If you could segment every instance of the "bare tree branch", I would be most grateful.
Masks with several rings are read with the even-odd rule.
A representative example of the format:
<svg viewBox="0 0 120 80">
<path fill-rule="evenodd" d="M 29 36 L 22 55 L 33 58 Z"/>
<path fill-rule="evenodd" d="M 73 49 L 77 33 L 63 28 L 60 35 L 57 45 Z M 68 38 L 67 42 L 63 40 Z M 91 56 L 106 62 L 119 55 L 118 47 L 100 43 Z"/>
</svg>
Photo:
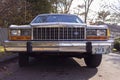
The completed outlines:
<svg viewBox="0 0 120 80">
<path fill-rule="evenodd" d="M 56 3 L 57 9 L 58 10 L 62 13 L 68 13 L 70 10 L 71 5 L 72 5 L 73 0 L 55 0 L 57 4 Z"/>
<path fill-rule="evenodd" d="M 87 18 L 91 4 L 92 4 L 93 0 L 84 0 L 85 8 L 85 21 L 84 19 L 85 23 L 87 22 Z"/>
</svg>

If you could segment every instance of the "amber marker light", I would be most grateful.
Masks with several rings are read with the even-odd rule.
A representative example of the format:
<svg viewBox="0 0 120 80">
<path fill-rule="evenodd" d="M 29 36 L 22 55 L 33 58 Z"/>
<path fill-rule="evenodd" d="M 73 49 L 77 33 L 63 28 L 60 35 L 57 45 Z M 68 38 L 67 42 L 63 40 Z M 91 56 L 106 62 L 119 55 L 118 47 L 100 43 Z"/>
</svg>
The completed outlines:
<svg viewBox="0 0 120 80">
<path fill-rule="evenodd" d="M 30 40 L 32 38 L 29 36 L 10 36 L 9 39 L 12 40 Z"/>
<path fill-rule="evenodd" d="M 87 39 L 90 40 L 107 40 L 107 36 L 87 36 Z"/>
<path fill-rule="evenodd" d="M 111 30 L 107 29 L 107 34 L 108 40 L 110 38 L 111 34 L 110 35 L 110 31 Z"/>
</svg>

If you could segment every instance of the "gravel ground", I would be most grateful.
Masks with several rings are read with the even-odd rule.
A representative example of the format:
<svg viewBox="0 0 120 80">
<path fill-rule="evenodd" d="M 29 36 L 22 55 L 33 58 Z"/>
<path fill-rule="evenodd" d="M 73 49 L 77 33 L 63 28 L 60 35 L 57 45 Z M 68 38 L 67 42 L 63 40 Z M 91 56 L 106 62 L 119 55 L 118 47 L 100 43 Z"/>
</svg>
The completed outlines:
<svg viewBox="0 0 120 80">
<path fill-rule="evenodd" d="M 109 53 L 111 54 L 107 55 L 104 55 L 103 58 L 101 65 L 97 68 L 89 68 L 85 67 L 86 65 L 84 63 L 83 59 L 74 58 L 60 59 L 46 58 L 37 60 L 35 59 L 31 60 L 30 65 L 28 67 L 22 68 L 19 67 L 17 61 L 17 59 L 15 59 L 11 61 L 7 62 L 3 64 L 1 64 L 0 71 L 0 80 L 120 80 L 120 55 L 116 54 Z"/>
</svg>

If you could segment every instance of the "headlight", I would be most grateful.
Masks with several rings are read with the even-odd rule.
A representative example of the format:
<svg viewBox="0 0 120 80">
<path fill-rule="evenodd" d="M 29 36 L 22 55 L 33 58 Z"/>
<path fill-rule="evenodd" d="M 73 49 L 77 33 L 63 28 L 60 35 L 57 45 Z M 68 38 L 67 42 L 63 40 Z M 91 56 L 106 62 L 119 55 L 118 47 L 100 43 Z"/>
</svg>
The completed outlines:
<svg viewBox="0 0 120 80">
<path fill-rule="evenodd" d="M 10 30 L 10 32 L 9 39 L 12 40 L 31 40 L 31 29 L 14 29 Z"/>
<path fill-rule="evenodd" d="M 20 30 L 11 30 L 11 36 L 20 36 L 21 32 Z"/>
<path fill-rule="evenodd" d="M 27 30 L 23 29 L 25 30 L 11 30 L 11 36 L 30 36 L 31 34 L 31 30 Z"/>
<path fill-rule="evenodd" d="M 97 36 L 106 36 L 107 34 L 106 30 L 97 30 Z"/>
<path fill-rule="evenodd" d="M 87 35 L 86 36 L 87 39 L 90 40 L 107 40 L 108 39 L 107 32 L 108 32 L 107 29 L 87 29 L 86 32 Z"/>
<path fill-rule="evenodd" d="M 21 30 L 21 36 L 30 36 L 31 34 L 31 30 Z"/>
<path fill-rule="evenodd" d="M 99 30 L 95 29 L 91 30 L 93 29 L 88 29 L 87 32 L 87 36 L 106 36 L 107 34 L 107 30 L 100 30 L 102 29 Z"/>
<path fill-rule="evenodd" d="M 87 32 L 87 36 L 96 36 L 97 35 L 97 31 L 96 30 L 88 29 Z"/>
</svg>

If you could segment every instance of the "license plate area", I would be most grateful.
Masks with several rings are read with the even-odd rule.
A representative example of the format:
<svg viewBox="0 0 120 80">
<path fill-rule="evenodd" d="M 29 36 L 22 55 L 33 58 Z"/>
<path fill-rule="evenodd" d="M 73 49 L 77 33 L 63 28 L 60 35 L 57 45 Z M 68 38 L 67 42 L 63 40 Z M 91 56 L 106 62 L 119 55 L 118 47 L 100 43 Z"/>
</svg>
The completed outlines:
<svg viewBox="0 0 120 80">
<path fill-rule="evenodd" d="M 101 54 L 106 53 L 106 49 L 105 46 L 97 46 L 93 48 L 93 53 L 96 54 Z"/>
</svg>

